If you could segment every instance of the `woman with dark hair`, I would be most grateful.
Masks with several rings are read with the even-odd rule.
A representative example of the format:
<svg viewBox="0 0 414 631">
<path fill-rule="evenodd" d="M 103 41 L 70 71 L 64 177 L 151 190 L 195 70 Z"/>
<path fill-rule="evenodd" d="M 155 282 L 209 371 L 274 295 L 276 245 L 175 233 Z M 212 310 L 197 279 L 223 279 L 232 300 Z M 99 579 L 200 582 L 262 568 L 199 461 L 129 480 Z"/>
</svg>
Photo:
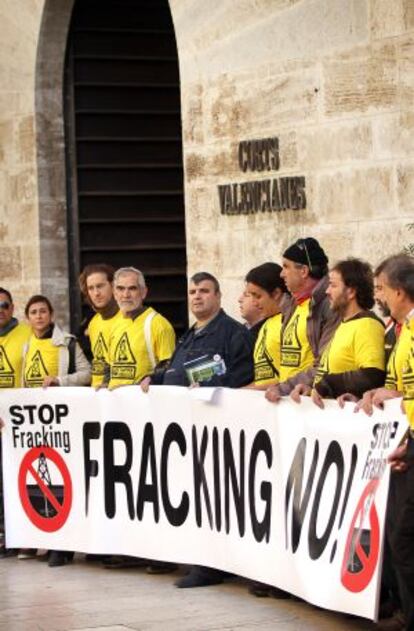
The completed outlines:
<svg viewBox="0 0 414 631">
<path fill-rule="evenodd" d="M 246 290 L 251 296 L 255 305 L 260 311 L 263 321 L 257 337 L 254 349 L 254 369 L 255 375 L 254 382 L 247 387 L 265 391 L 269 384 L 277 383 L 279 381 L 280 349 L 282 318 L 281 310 L 287 291 L 286 285 L 281 275 L 282 270 L 281 266 L 275 263 L 267 262 L 249 271 L 245 278 Z"/>
<path fill-rule="evenodd" d="M 23 349 L 23 386 L 28 387 L 67 386 L 84 386 L 90 384 L 91 376 L 90 366 L 74 336 L 62 330 L 54 321 L 53 307 L 47 297 L 40 295 L 33 295 L 25 306 L 25 314 L 32 331 L 32 336 Z"/>
<path fill-rule="evenodd" d="M 62 330 L 53 320 L 53 308 L 48 298 L 42 295 L 34 295 L 28 301 L 25 308 L 25 314 L 32 333 L 28 341 L 23 348 L 22 386 L 27 387 L 72 386 L 85 386 L 90 384 L 91 374 L 90 366 L 74 336 Z M 48 556 L 48 563 L 50 567 L 63 565 L 72 560 L 74 552 L 50 550 Z M 29 558 L 35 555 L 36 550 L 20 550 L 19 558 Z"/>
</svg>

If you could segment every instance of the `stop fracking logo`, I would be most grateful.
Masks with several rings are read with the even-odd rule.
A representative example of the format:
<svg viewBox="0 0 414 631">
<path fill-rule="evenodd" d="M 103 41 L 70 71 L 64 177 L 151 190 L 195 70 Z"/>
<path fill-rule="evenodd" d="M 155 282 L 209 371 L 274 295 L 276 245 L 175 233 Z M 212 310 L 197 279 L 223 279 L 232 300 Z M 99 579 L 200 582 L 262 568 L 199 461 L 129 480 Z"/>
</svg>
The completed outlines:
<svg viewBox="0 0 414 631">
<path fill-rule="evenodd" d="M 30 449 L 25 455 L 20 466 L 18 480 L 19 495 L 25 513 L 34 526 L 45 532 L 54 532 L 60 529 L 66 522 L 72 506 L 72 480 L 67 466 L 61 455 L 55 450 L 49 447 L 42 446 Z"/>
</svg>

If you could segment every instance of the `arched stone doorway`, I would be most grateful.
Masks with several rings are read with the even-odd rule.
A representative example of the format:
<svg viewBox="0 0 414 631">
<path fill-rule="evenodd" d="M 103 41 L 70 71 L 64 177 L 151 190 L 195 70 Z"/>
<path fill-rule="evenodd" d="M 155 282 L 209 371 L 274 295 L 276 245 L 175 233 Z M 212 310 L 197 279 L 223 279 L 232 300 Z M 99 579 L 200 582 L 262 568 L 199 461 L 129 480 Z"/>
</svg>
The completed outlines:
<svg viewBox="0 0 414 631">
<path fill-rule="evenodd" d="M 177 51 L 168 0 L 109 0 L 97 2 L 93 0 L 53 0 L 46 3 L 39 46 L 38 65 L 37 108 L 40 205 L 42 250 L 42 276 L 45 290 L 67 307 L 69 294 L 72 327 L 76 328 L 81 318 L 81 304 L 77 283 L 78 273 L 86 263 L 106 261 L 116 266 L 133 265 L 143 270 L 150 288 L 149 302 L 169 318 L 180 332 L 187 324 L 186 289 L 186 265 L 180 104 Z M 65 145 L 66 173 L 62 156 Z M 63 116 L 65 121 L 66 138 L 64 142 Z M 62 66 L 67 42 L 66 59 Z M 64 112 L 61 102 L 64 93 Z"/>
</svg>

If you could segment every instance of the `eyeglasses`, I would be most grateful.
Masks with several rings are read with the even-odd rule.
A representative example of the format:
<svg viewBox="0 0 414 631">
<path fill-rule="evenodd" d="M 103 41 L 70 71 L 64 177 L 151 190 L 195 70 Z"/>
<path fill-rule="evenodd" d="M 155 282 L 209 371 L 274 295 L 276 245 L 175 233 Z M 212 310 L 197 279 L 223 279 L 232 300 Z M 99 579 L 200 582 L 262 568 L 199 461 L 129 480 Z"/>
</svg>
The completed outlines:
<svg viewBox="0 0 414 631">
<path fill-rule="evenodd" d="M 309 255 L 305 239 L 298 239 L 296 243 L 300 250 L 304 251 L 306 256 L 309 269 L 312 271 L 312 266 Z"/>
<path fill-rule="evenodd" d="M 8 301 L 4 301 L 0 302 L 0 309 L 9 309 L 11 305 Z"/>
</svg>

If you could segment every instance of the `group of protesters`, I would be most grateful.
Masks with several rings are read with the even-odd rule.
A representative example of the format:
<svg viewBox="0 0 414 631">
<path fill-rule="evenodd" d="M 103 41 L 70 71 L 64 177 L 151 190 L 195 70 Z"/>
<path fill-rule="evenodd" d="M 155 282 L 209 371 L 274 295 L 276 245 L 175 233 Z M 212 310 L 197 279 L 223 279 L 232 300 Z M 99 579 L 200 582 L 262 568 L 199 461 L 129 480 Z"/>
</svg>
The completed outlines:
<svg viewBox="0 0 414 631">
<path fill-rule="evenodd" d="M 177 342 L 173 326 L 166 318 L 145 303 L 148 290 L 143 274 L 134 267 L 113 268 L 105 263 L 87 265 L 80 276 L 80 290 L 95 314 L 86 326 L 91 354 L 91 365 L 76 338 L 62 330 L 54 320 L 53 308 L 47 296 L 32 295 L 25 308 L 27 323 L 20 323 L 13 316 L 13 299 L 8 289 L 0 288 L 0 387 L 88 386 L 111 389 L 136 383 L 145 393 L 152 384 L 194 387 L 219 386 L 260 390 L 273 405 L 286 395 L 300 405 L 302 397 L 310 397 L 314 404 L 323 408 L 325 399 L 336 399 L 341 407 L 352 401 L 359 413 L 371 414 L 374 406 L 382 408 L 388 399 L 400 397 L 411 428 L 398 448 L 389 458 L 392 471 L 388 504 L 385 556 L 381 600 L 384 629 L 414 629 L 414 465 L 414 316 L 414 259 L 404 253 L 389 257 L 374 270 L 363 260 L 349 257 L 328 268 L 328 256 L 315 238 L 300 238 L 283 252 L 281 264 L 265 262 L 246 273 L 239 303 L 243 324 L 230 317 L 221 307 L 221 292 L 218 280 L 208 272 L 199 272 L 190 277 L 188 290 L 189 308 L 195 322 Z M 217 584 L 225 580 L 227 574 L 212 568 L 193 566 L 175 584 L 183 588 Z M 145 565 L 152 574 L 176 570 L 175 564 L 127 557 L 113 557 L 103 559 L 106 568 Z M 287 593 L 268 585 L 252 583 L 249 590 L 256 596 L 290 597 Z M 50 566 L 62 565 L 72 560 L 73 552 L 48 551 L 47 559 Z M 20 549 L 19 558 L 33 557 L 37 551 Z"/>
</svg>

